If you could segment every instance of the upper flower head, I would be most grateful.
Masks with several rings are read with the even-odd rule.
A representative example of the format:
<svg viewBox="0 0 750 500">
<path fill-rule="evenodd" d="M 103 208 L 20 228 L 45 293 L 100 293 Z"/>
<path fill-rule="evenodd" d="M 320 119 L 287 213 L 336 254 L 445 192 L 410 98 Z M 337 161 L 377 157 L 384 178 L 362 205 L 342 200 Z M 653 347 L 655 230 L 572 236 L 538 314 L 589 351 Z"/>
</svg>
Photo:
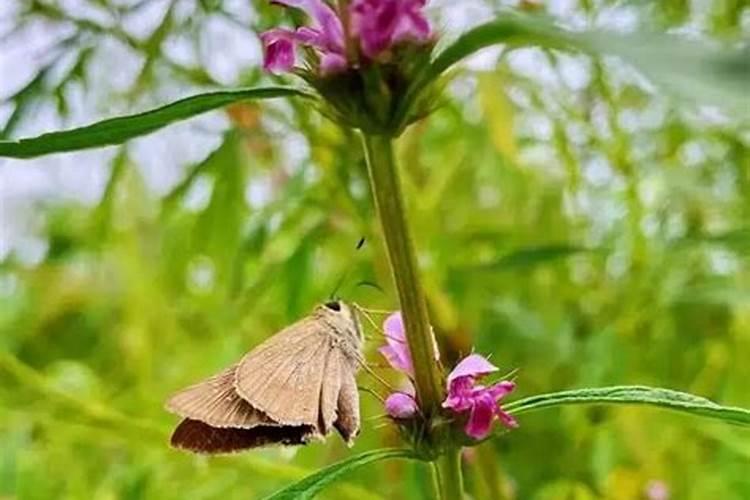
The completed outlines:
<svg viewBox="0 0 750 500">
<path fill-rule="evenodd" d="M 477 354 L 472 354 L 463 359 L 448 376 L 448 395 L 442 406 L 458 413 L 471 411 L 465 429 L 466 434 L 475 439 L 482 439 L 490 433 L 493 420 L 496 416 L 506 427 L 517 427 L 517 421 L 500 407 L 498 401 L 515 389 L 515 383 L 510 381 L 502 381 L 487 387 L 476 384 L 476 380 L 499 369 L 482 356 Z"/>
<path fill-rule="evenodd" d="M 313 48 L 315 59 L 308 62 L 324 76 L 340 72 L 360 61 L 371 61 L 400 43 L 424 44 L 431 39 L 431 28 L 422 10 L 426 0 L 352 0 L 344 17 L 323 0 L 271 0 L 276 4 L 301 10 L 307 14 L 312 24 L 292 30 L 283 28 L 277 28 L 267 31 L 260 36 L 265 50 L 264 67 L 267 71 L 278 73 L 290 71 L 295 66 L 295 49 L 297 45 Z M 346 28 L 341 19 L 347 19 L 350 23 Z M 347 42 L 345 33 L 350 33 L 351 41 Z M 351 44 L 351 50 L 346 49 Z"/>
<path fill-rule="evenodd" d="M 359 39 L 360 47 L 363 54 L 370 59 L 375 59 L 382 53 L 400 42 L 407 41 L 418 43 L 424 43 L 428 41 L 431 35 L 431 28 L 422 11 L 426 0 L 353 0 L 350 7 L 351 17 L 351 33 Z"/>
</svg>

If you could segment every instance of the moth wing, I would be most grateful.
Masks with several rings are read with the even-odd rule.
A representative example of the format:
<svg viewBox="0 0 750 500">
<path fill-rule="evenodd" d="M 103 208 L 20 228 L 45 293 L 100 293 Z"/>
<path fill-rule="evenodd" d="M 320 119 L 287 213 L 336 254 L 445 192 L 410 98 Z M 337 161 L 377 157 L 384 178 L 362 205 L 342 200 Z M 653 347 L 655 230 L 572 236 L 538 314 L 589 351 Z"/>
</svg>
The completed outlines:
<svg viewBox="0 0 750 500">
<path fill-rule="evenodd" d="M 319 426 L 322 434 L 325 435 L 329 433 L 333 427 L 338 413 L 338 399 L 341 388 L 341 379 L 342 365 L 344 362 L 343 355 L 340 350 L 333 348 L 330 353 L 327 360 L 320 396 L 320 405 Z"/>
<path fill-rule="evenodd" d="M 186 418 L 180 422 L 171 437 L 171 443 L 173 447 L 187 450 L 198 453 L 213 454 L 237 452 L 246 449 L 278 444 L 291 445 L 305 444 L 317 436 L 314 426 L 296 426 L 260 425 L 250 428 L 225 428 L 213 427 L 201 421 Z"/>
<path fill-rule="evenodd" d="M 271 425 L 275 423 L 261 412 L 254 408 L 237 394 L 234 384 L 236 364 L 201 382 L 187 388 L 175 394 L 167 401 L 166 406 L 168 410 L 184 418 L 202 422 L 213 427 L 224 428 L 230 427 L 237 428 L 248 428 L 264 424 Z"/>
<path fill-rule="evenodd" d="M 305 319 L 275 335 L 246 355 L 239 364 L 235 376 L 235 388 L 238 394 L 252 406 L 261 411 L 274 421 L 287 426 L 309 425 L 317 427 L 319 422 L 321 389 L 328 356 L 333 351 L 331 336 L 313 319 Z"/>
<path fill-rule="evenodd" d="M 348 359 L 342 359 L 341 368 L 341 388 L 337 400 L 337 418 L 334 424 L 335 428 L 350 447 L 360 431 L 359 394 L 355 380 L 356 369 L 351 366 Z"/>
</svg>

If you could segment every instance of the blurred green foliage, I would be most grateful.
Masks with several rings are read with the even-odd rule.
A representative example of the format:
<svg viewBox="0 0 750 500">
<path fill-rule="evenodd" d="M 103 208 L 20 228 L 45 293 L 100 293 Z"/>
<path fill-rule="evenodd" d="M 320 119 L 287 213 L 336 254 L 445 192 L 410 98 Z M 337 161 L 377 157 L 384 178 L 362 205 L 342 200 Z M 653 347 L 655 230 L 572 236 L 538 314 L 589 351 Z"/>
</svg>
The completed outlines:
<svg viewBox="0 0 750 500">
<path fill-rule="evenodd" d="M 614 61 L 525 49 L 502 55 L 493 70 L 460 70 L 438 112 L 410 129 L 399 143 L 405 188 L 435 328 L 442 342 L 445 366 L 472 349 L 488 354 L 503 369 L 519 368 L 517 396 L 585 386 L 645 384 L 684 390 L 732 405 L 750 407 L 750 153 L 747 125 L 649 91 L 632 69 Z M 109 181 L 97 206 L 71 203 L 40 206 L 48 247 L 43 261 L 31 265 L 12 253 L 0 266 L 0 498 L 160 498 L 257 498 L 351 453 L 337 438 L 301 449 L 273 449 L 208 460 L 171 450 L 166 441 L 176 419 L 161 408 L 170 393 L 231 363 L 257 343 L 327 298 L 344 275 L 341 297 L 382 310 L 396 307 L 357 137 L 341 130 L 301 103 L 235 104 L 225 112 L 231 124 L 213 153 L 186 169 L 184 179 L 164 195 L 149 190 L 127 145 L 112 160 Z M 750 433 L 651 409 L 572 408 L 522 416 L 520 429 L 466 452 L 467 486 L 476 499 L 640 499 L 656 481 L 666 485 L 674 499 L 750 499 Z M 213 77 L 201 69 L 165 60 L 159 48 L 172 29 L 188 36 L 214 16 L 229 16 L 222 1 L 200 1 L 190 21 L 165 21 L 143 42 L 114 29 L 79 24 L 80 65 L 85 65 L 99 35 L 121 38 L 146 55 L 131 95 L 146 96 L 153 85 L 211 85 Z M 708 38 L 735 41 L 747 36 L 749 8 L 743 1 L 716 1 L 698 12 L 683 1 L 588 1 L 578 3 L 574 14 L 592 21 L 616 8 L 635 9 L 651 28 L 692 27 Z M 323 498 L 420 498 L 429 478 L 422 464 L 401 461 L 374 465 L 324 493 Z M 364 431 L 353 451 L 398 445 L 398 436 L 384 421 L 379 401 L 363 392 Z M 33 100 L 66 95 L 43 77 L 36 78 L 11 100 L 15 107 L 1 135 L 9 137 Z M 57 2 L 32 1 L 17 22 L 44 16 L 51 22 L 71 22 Z M 279 13 L 259 2 L 256 28 L 275 23 Z M 305 157 L 300 163 L 289 160 L 291 131 L 301 131 L 295 146 Z M 535 74 L 513 59 L 522 52 L 544 71 Z M 259 72 L 248 69 L 238 83 L 257 84 Z M 379 365 L 376 339 L 368 347 L 368 359 Z M 581 67 L 584 77 L 571 84 L 570 65 Z M 362 374 L 359 384 L 380 391 L 375 381 Z M 70 78 L 86 78 L 77 63 Z M 354 251 L 362 235 L 369 243 Z"/>
</svg>

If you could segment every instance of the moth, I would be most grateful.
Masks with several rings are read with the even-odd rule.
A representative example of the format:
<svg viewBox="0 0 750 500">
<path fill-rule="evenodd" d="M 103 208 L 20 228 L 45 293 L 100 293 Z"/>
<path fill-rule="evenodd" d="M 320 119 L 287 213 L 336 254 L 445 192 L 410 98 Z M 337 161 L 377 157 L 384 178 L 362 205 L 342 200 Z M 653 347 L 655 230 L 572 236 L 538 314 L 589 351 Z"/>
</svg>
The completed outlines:
<svg viewBox="0 0 750 500">
<path fill-rule="evenodd" d="M 207 379 L 173 395 L 166 404 L 167 409 L 183 418 L 171 436 L 172 446 L 198 453 L 212 454 L 233 452 L 270 445 L 297 445 L 323 439 L 335 428 L 348 445 L 352 444 L 360 429 L 359 398 L 355 377 L 359 367 L 363 365 L 362 347 L 364 342 L 361 327 L 352 308 L 342 301 L 331 301 L 316 307 L 311 314 L 277 333 L 246 354 L 238 363 Z"/>
</svg>

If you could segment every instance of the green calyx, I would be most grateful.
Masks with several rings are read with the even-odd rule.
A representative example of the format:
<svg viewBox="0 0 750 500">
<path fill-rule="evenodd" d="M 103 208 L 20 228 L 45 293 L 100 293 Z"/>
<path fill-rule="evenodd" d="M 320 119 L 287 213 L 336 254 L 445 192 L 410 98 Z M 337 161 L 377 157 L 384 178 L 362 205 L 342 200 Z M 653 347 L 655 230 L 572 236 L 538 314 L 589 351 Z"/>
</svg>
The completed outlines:
<svg viewBox="0 0 750 500">
<path fill-rule="evenodd" d="M 415 95 L 410 90 L 430 65 L 432 45 L 415 46 L 410 44 L 395 48 L 385 57 L 378 61 L 366 63 L 343 72 L 321 77 L 316 71 L 302 70 L 297 73 L 323 97 L 324 105 L 321 111 L 330 118 L 345 127 L 358 129 L 367 134 L 398 137 L 408 125 L 427 116 L 434 110 L 438 94 L 435 84 L 422 89 Z"/>
</svg>

